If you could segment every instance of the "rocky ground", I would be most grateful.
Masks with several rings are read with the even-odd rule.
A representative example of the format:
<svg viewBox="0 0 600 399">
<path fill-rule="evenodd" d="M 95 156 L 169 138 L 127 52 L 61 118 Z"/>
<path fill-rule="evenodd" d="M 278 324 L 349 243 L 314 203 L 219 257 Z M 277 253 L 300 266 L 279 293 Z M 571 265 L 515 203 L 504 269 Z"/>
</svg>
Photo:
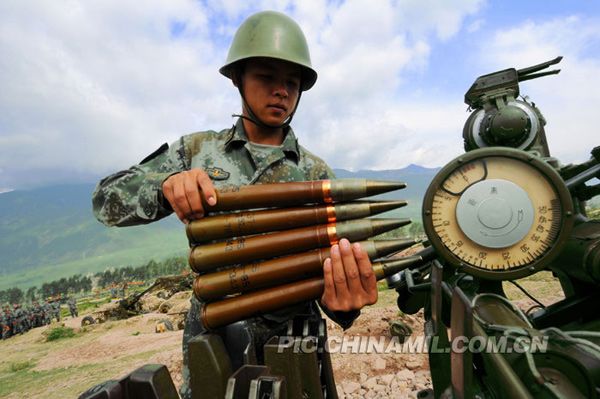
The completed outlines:
<svg viewBox="0 0 600 399">
<path fill-rule="evenodd" d="M 167 366 L 176 385 L 181 385 L 181 348 L 182 330 L 155 333 L 157 322 L 165 319 L 167 313 L 175 315 L 186 309 L 189 293 L 178 293 L 168 301 L 149 297 L 145 305 L 151 312 L 124 320 L 112 321 L 80 328 L 83 315 L 31 331 L 23 335 L 0 342 L 0 398 L 53 398 L 76 397 L 84 390 L 102 381 L 119 378 L 146 363 L 161 363 Z M 432 387 L 426 354 L 392 351 L 388 353 L 371 348 L 360 353 L 334 351 L 331 356 L 340 399 L 361 398 L 415 398 L 420 390 Z M 385 349 L 392 338 L 390 332 L 390 322 L 399 321 L 411 328 L 413 337 L 423 336 L 422 314 L 404 315 L 397 310 L 395 291 L 381 291 L 378 303 L 365 309 L 352 327 L 345 331 L 330 322 L 328 333 L 330 339 L 356 339 L 369 336 L 383 340 Z M 538 273 L 542 275 L 521 283 L 524 287 L 546 303 L 551 303 L 559 299 L 559 287 L 549 274 Z M 75 329 L 75 337 L 46 342 L 47 331 L 62 325 Z M 512 286 L 507 286 L 507 294 L 523 309 L 529 308 L 533 303 Z"/>
<path fill-rule="evenodd" d="M 431 381 L 426 354 L 420 353 L 381 353 L 375 347 L 365 353 L 332 353 L 332 362 L 340 399 L 361 398 L 415 398 L 419 391 L 431 387 Z M 343 331 L 338 326 L 329 325 L 329 336 L 349 337 L 368 336 L 378 338 L 382 336 L 385 343 L 382 348 L 393 348 L 390 344 L 391 339 L 389 323 L 393 321 L 400 321 L 407 324 L 412 329 L 414 337 L 423 335 L 422 314 L 412 315 L 400 315 L 395 305 L 388 305 L 384 307 L 373 307 L 363 310 L 362 315 L 349 330 Z"/>
</svg>

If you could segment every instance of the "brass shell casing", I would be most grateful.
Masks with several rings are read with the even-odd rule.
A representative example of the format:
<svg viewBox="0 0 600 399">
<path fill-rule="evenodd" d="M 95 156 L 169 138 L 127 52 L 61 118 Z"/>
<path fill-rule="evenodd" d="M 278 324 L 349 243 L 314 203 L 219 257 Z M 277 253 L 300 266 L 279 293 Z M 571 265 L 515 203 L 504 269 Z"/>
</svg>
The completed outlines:
<svg viewBox="0 0 600 399">
<path fill-rule="evenodd" d="M 326 247 L 288 256 L 236 266 L 230 269 L 206 274 L 196 277 L 193 290 L 196 297 L 202 300 L 207 300 L 277 285 L 283 282 L 291 282 L 305 279 L 322 274 L 322 267 L 324 260 L 330 256 L 330 247 Z M 365 241 L 358 242 L 371 260 L 399 251 L 413 245 L 415 240 L 399 240 Z"/>
<path fill-rule="evenodd" d="M 246 263 L 261 259 L 266 259 L 333 245 L 342 237 L 346 238 L 352 242 L 362 240 L 409 223 L 411 221 L 404 219 L 358 219 L 344 222 L 305 227 L 268 234 L 227 240 L 227 241 L 196 246 L 191 249 L 189 259 L 190 267 L 197 272 L 205 272 L 223 266 Z"/>
<path fill-rule="evenodd" d="M 269 312 L 319 297 L 323 291 L 323 277 L 317 277 L 311 279 L 287 284 L 230 298 L 204 305 L 201 311 L 202 324 L 208 329 L 212 329 L 238 321 L 253 316 Z"/>
<path fill-rule="evenodd" d="M 217 190 L 217 203 L 213 206 L 208 205 L 202 196 L 203 206 L 207 212 L 218 211 L 228 211 L 233 210 L 296 206 L 306 204 L 325 204 L 335 202 L 345 202 L 369 196 L 404 188 L 406 184 L 399 182 L 376 181 L 364 179 L 337 179 L 335 180 L 326 180 L 279 183 L 224 187 Z"/>
<path fill-rule="evenodd" d="M 202 307 L 201 314 L 203 324 L 207 329 L 212 329 L 254 316 L 278 310 L 298 303 L 316 299 L 323 295 L 324 281 L 321 275 L 310 279 L 289 283 L 224 299 L 206 304 Z M 407 258 L 391 261 L 379 262 L 372 264 L 375 275 L 378 280 L 405 269 L 422 264 L 426 260 L 420 256 L 412 256 Z"/>
<path fill-rule="evenodd" d="M 406 201 L 357 201 L 332 205 L 320 205 L 252 211 L 246 211 L 210 216 L 190 222 L 186 227 L 186 233 L 190 242 L 197 244 L 221 239 L 265 233 L 313 225 L 323 224 L 366 217 L 391 210 L 406 205 Z"/>
</svg>

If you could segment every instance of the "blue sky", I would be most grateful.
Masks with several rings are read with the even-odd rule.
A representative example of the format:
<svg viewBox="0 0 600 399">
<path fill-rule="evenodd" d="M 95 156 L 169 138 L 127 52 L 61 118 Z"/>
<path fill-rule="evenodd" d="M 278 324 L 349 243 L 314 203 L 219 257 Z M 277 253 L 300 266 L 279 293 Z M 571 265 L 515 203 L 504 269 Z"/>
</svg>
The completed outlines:
<svg viewBox="0 0 600 399">
<path fill-rule="evenodd" d="M 60 183 L 90 181 L 138 162 L 164 142 L 171 142 L 184 134 L 207 129 L 220 130 L 234 123 L 230 115 L 241 110 L 237 91 L 217 71 L 224 60 L 231 37 L 242 20 L 258 10 L 271 9 L 285 12 L 300 23 L 309 41 L 313 64 L 320 74 L 316 86 L 304 95 L 293 125 L 302 145 L 325 159 L 333 167 L 351 169 L 397 169 L 412 163 L 428 166 L 441 166 L 462 152 L 462 127 L 468 115 L 462 96 L 477 76 L 510 67 L 521 68 L 564 55 L 559 75 L 523 83 L 520 90 L 538 105 L 548 121 L 546 128 L 552 154 L 566 163 L 587 160 L 591 148 L 599 143 L 597 134 L 600 78 L 600 10 L 599 1 L 401 0 L 303 0 L 222 1 L 152 0 L 145 2 L 107 0 L 103 1 L 2 1 L 0 7 L 0 191 Z"/>
</svg>

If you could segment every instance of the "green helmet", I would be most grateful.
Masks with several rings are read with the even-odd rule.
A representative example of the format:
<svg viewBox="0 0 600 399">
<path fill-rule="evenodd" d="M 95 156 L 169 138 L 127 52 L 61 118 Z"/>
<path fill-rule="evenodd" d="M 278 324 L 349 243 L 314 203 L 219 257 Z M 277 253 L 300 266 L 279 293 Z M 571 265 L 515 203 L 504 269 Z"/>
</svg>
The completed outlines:
<svg viewBox="0 0 600 399">
<path fill-rule="evenodd" d="M 296 22 L 282 13 L 271 11 L 263 11 L 255 14 L 247 18 L 238 29 L 234 37 L 224 66 L 219 69 L 220 73 L 231 79 L 234 65 L 238 62 L 253 57 L 267 57 L 291 62 L 302 67 L 302 91 L 310 90 L 317 78 L 316 70 L 312 69 L 308 47 L 304 34 Z"/>
</svg>

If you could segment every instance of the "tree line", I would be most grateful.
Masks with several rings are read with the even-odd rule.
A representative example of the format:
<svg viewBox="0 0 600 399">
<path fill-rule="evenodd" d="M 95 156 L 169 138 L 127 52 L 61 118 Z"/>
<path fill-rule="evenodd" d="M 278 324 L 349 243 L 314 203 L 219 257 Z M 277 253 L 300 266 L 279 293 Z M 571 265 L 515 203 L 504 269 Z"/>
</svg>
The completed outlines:
<svg viewBox="0 0 600 399">
<path fill-rule="evenodd" d="M 146 264 L 136 267 L 129 266 L 117 268 L 108 268 L 107 270 L 90 275 L 83 275 L 79 274 L 42 284 L 41 288 L 35 287 L 30 287 L 25 291 L 15 287 L 0 291 L 0 303 L 21 303 L 60 295 L 67 296 L 75 293 L 88 292 L 95 288 L 105 288 L 133 281 L 142 281 L 146 282 L 160 276 L 178 274 L 188 269 L 187 259 L 183 257 L 173 257 L 159 262 L 152 260 Z M 382 239 L 388 239 L 406 237 L 414 237 L 421 238 L 425 237 L 422 223 L 414 220 L 411 224 L 376 237 Z"/>
<path fill-rule="evenodd" d="M 41 287 L 33 286 L 24 291 L 16 286 L 5 290 L 0 290 L 0 303 L 16 303 L 31 302 L 38 299 L 43 299 L 60 295 L 65 296 L 83 292 L 88 292 L 95 288 L 106 288 L 132 281 L 142 281 L 146 282 L 157 277 L 172 274 L 178 274 L 188 269 L 187 260 L 183 257 L 173 257 L 159 262 L 152 260 L 146 264 L 136 267 L 129 266 L 118 268 L 110 268 L 104 271 L 89 275 L 76 274 L 67 278 L 63 278 L 42 284 Z"/>
</svg>

